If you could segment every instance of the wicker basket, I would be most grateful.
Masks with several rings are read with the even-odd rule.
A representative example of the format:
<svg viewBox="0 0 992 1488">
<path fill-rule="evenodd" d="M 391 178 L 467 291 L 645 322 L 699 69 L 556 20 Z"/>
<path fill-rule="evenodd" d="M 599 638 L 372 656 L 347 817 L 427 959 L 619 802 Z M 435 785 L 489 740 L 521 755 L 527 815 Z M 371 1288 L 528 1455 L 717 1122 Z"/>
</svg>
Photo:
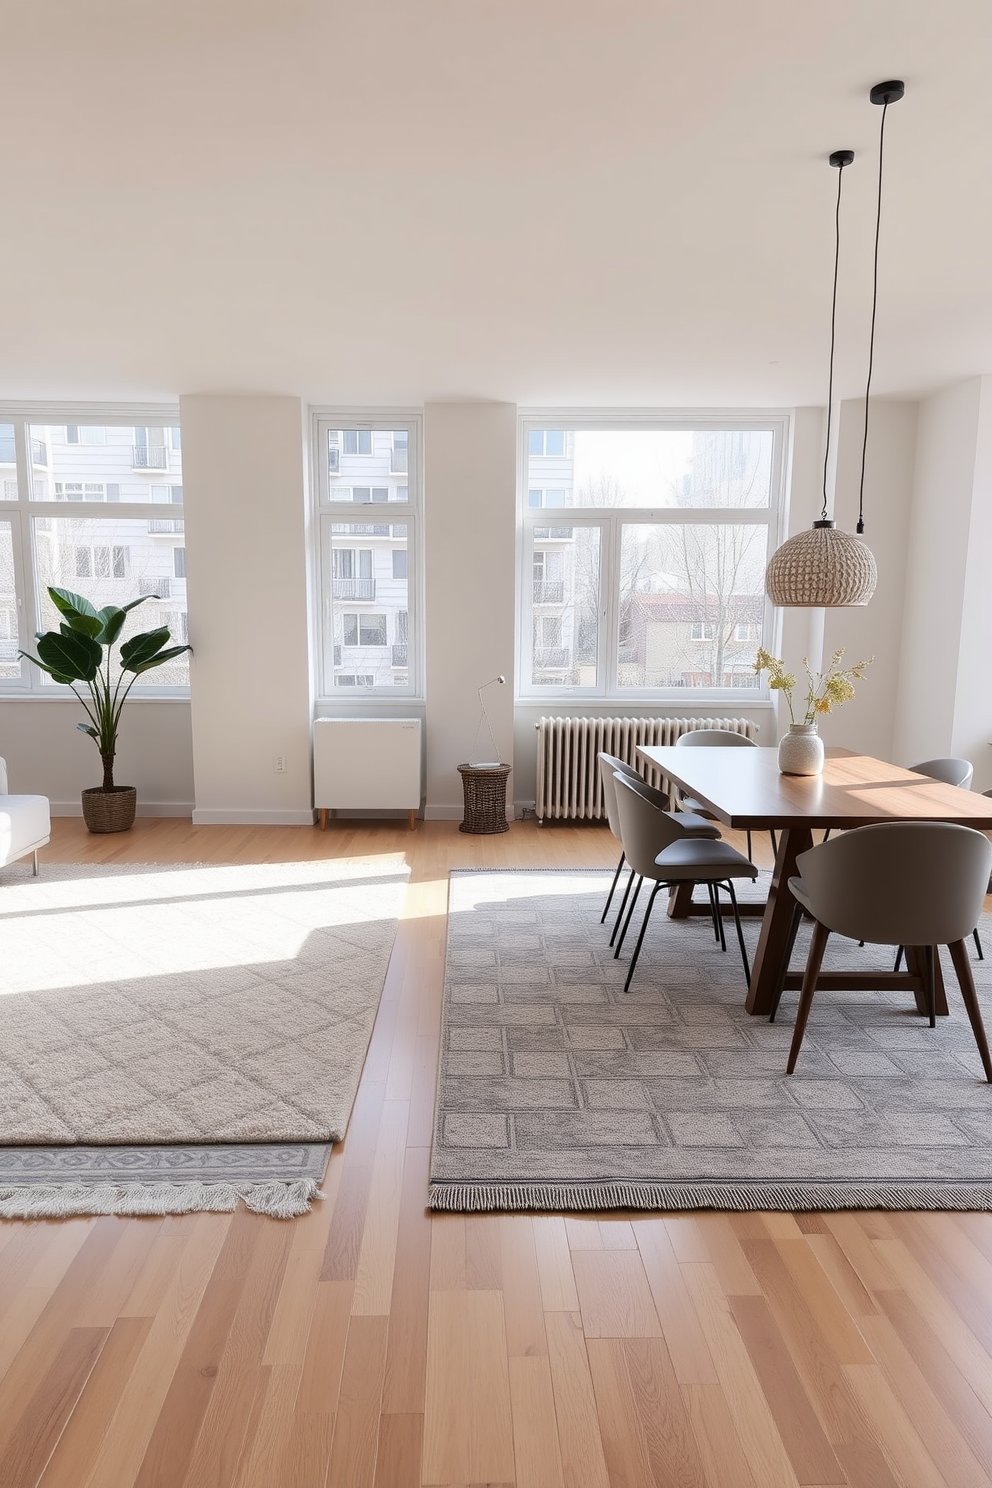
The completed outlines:
<svg viewBox="0 0 992 1488">
<path fill-rule="evenodd" d="M 457 767 L 462 778 L 464 798 L 464 818 L 458 830 L 468 833 L 490 834 L 508 831 L 509 827 L 506 817 L 506 782 L 512 767 L 502 764 L 481 766 L 462 764 Z"/>
<path fill-rule="evenodd" d="M 81 792 L 82 814 L 88 830 L 92 833 L 111 833 L 130 829 L 134 822 L 136 810 L 136 787 L 116 786 L 110 792 L 99 787 L 86 789 Z"/>
</svg>

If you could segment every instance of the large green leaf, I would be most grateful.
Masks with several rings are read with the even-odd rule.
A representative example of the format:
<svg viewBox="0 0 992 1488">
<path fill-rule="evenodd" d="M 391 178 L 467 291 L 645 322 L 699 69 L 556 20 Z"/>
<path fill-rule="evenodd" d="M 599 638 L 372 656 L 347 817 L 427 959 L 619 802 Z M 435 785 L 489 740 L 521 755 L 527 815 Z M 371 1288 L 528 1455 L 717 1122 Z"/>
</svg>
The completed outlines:
<svg viewBox="0 0 992 1488">
<path fill-rule="evenodd" d="M 38 656 L 31 658 L 58 681 L 64 682 L 77 681 L 90 682 L 96 676 L 102 657 L 102 647 L 88 635 L 70 630 L 66 633 L 47 632 L 38 639 Z"/>
<path fill-rule="evenodd" d="M 65 619 L 66 624 L 75 632 L 98 639 L 103 626 L 103 620 L 92 604 L 82 596 L 61 588 L 49 587 L 48 592 L 53 603 Z"/>
<path fill-rule="evenodd" d="M 168 627 L 162 627 L 153 631 L 139 634 L 121 645 L 121 668 L 139 674 L 191 649 L 187 644 L 166 649 L 171 638 Z"/>
</svg>

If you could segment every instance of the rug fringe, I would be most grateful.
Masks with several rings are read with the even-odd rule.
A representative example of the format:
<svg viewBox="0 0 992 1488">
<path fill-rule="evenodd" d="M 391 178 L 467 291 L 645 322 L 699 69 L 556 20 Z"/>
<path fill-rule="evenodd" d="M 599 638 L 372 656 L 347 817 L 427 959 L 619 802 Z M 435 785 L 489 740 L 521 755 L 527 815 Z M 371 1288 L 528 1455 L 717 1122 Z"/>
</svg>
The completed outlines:
<svg viewBox="0 0 992 1488">
<path fill-rule="evenodd" d="M 298 1179 L 290 1182 L 224 1183 L 134 1183 L 98 1185 L 64 1184 L 22 1185 L 0 1188 L 0 1218 L 59 1218 L 82 1215 L 115 1215 L 126 1216 L 165 1215 L 205 1211 L 232 1212 L 241 1201 L 250 1211 L 279 1219 L 293 1218 L 310 1211 L 312 1199 L 324 1197 L 315 1179 Z"/>
<path fill-rule="evenodd" d="M 942 1182 L 706 1183 L 644 1183 L 613 1181 L 589 1184 L 551 1184 L 431 1183 L 428 1204 L 430 1210 L 461 1212 L 511 1211 L 701 1210 L 742 1211 L 833 1211 L 850 1209 L 992 1211 L 992 1183 Z"/>
</svg>

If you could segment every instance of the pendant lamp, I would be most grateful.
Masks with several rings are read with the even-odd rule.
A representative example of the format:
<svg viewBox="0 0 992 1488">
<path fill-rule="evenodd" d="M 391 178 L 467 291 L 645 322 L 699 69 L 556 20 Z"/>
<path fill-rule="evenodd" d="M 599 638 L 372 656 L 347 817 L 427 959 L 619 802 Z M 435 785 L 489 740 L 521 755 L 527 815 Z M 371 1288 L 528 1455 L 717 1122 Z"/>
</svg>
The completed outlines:
<svg viewBox="0 0 992 1488">
<path fill-rule="evenodd" d="M 839 171 L 835 215 L 835 255 L 832 300 L 826 444 L 823 480 L 823 503 L 820 517 L 810 529 L 787 540 L 773 555 L 766 572 L 766 591 L 775 606 L 816 608 L 865 606 L 872 597 L 877 583 L 877 567 L 871 551 L 864 542 L 842 530 L 829 516 L 827 488 L 833 408 L 833 380 L 840 239 L 840 216 L 843 170 L 854 161 L 854 151 L 837 149 L 829 157 L 829 163 Z M 884 105 L 880 138 L 872 313 L 859 498 L 858 535 L 864 532 L 863 507 L 864 480 L 868 433 L 868 400 L 871 382 L 877 297 L 878 244 L 881 213 L 882 153 L 886 107 L 903 96 L 904 83 L 893 81 L 874 86 L 870 93 L 871 102 Z"/>
</svg>

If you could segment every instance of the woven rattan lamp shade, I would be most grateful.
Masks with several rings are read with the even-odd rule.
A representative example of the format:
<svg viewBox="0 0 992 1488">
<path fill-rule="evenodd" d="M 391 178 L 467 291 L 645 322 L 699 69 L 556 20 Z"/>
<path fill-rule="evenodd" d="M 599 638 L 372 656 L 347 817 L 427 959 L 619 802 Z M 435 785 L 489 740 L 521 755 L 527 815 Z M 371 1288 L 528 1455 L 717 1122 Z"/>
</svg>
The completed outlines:
<svg viewBox="0 0 992 1488">
<path fill-rule="evenodd" d="M 781 545 L 773 555 L 766 571 L 766 591 L 774 605 L 784 607 L 841 607 L 866 605 L 873 595 L 877 581 L 877 570 L 873 554 L 861 540 L 837 528 L 833 521 L 819 521 L 811 529 L 798 534 Z"/>
</svg>

